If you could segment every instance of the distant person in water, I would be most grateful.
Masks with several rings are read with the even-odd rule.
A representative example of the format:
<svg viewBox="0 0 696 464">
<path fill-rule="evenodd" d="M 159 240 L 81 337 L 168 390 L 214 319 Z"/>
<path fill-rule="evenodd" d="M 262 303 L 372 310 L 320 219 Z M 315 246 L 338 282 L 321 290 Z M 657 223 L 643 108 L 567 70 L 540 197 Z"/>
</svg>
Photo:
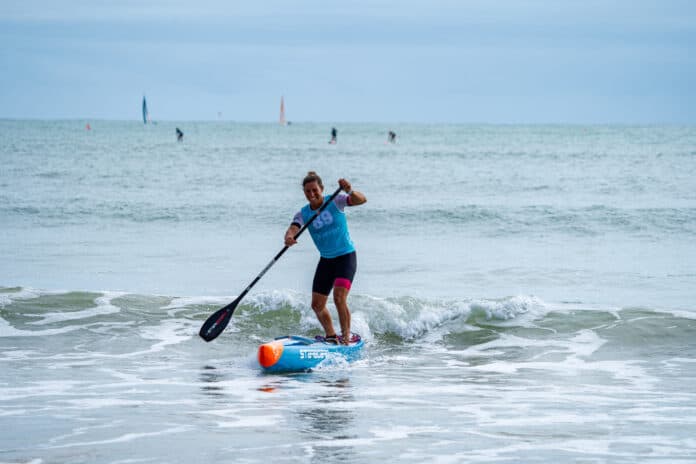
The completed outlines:
<svg viewBox="0 0 696 464">
<path fill-rule="evenodd" d="M 395 143 L 396 141 L 396 133 L 390 130 L 388 133 L 388 141 L 391 143 Z"/>
<path fill-rule="evenodd" d="M 336 144 L 337 142 L 337 131 L 335 127 L 332 127 L 331 134 L 331 139 L 329 143 L 332 144 Z"/>
<path fill-rule="evenodd" d="M 182 131 L 177 127 L 176 130 L 177 139 L 179 142 L 183 141 L 183 137 L 184 135 Z"/>
<path fill-rule="evenodd" d="M 355 248 L 350 236 L 344 211 L 346 207 L 361 205 L 367 201 L 365 195 L 353 188 L 348 180 L 342 178 L 337 181 L 341 189 L 347 193 L 337 195 L 332 201 L 311 224 L 309 231 L 315 245 L 320 253 L 320 259 L 314 274 L 311 305 L 326 334 L 325 338 L 326 342 L 349 344 L 351 340 L 350 312 L 347 303 L 347 299 L 357 267 L 357 261 Z M 321 179 L 316 172 L 310 171 L 302 181 L 303 192 L 308 203 L 297 212 L 285 234 L 284 243 L 288 247 L 296 244 L 295 236 L 331 196 L 323 193 L 324 187 Z M 326 305 L 328 297 L 332 290 L 334 302 L 338 313 L 342 337 L 337 337 L 329 310 Z"/>
</svg>

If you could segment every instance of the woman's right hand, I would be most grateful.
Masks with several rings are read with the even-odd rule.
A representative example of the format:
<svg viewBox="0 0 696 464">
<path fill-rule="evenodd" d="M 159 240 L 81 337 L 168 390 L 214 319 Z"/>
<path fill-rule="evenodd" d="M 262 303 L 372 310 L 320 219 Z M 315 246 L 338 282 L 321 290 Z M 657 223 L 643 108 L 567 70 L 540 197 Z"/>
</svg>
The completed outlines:
<svg viewBox="0 0 696 464">
<path fill-rule="evenodd" d="M 297 242 L 295 239 L 295 235 L 297 234 L 300 229 L 297 225 L 293 224 L 287 229 L 284 239 L 284 241 L 285 245 L 289 247 L 296 244 Z"/>
</svg>

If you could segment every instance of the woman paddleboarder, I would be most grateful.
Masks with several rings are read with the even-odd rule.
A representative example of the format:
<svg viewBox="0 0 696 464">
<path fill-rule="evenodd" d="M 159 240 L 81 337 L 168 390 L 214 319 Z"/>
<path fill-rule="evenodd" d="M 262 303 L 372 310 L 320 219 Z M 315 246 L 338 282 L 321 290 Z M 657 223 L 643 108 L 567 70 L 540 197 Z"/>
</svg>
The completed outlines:
<svg viewBox="0 0 696 464">
<path fill-rule="evenodd" d="M 348 230 L 344 209 L 347 206 L 356 206 L 367 202 L 365 195 L 352 189 L 351 184 L 348 180 L 342 178 L 337 181 L 341 189 L 347 193 L 337 195 L 329 205 L 320 213 L 308 229 L 315 244 L 320 253 L 320 259 L 314 275 L 312 291 L 312 307 L 325 331 L 327 342 L 349 344 L 351 339 L 350 312 L 347 303 L 347 299 L 357 267 L 356 252 Z M 323 194 L 324 187 L 321 179 L 315 171 L 310 171 L 303 180 L 302 185 L 305 196 L 309 203 L 302 208 L 294 217 L 291 224 L 285 234 L 285 246 L 291 246 L 297 243 L 295 236 L 303 226 L 330 197 Z M 332 290 L 335 305 L 338 313 L 342 336 L 337 338 L 330 313 L 325 305 Z"/>
</svg>

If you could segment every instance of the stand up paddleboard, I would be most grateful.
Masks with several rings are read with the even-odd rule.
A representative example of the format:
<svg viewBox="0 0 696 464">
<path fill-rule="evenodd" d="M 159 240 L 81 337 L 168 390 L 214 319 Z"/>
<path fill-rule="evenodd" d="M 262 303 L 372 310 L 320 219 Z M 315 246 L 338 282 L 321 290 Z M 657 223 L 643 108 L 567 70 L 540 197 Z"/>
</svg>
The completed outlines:
<svg viewBox="0 0 696 464">
<path fill-rule="evenodd" d="M 272 341 L 259 346 L 258 353 L 258 359 L 261 366 L 268 373 L 289 372 L 302 372 L 311 370 L 328 358 L 336 357 L 352 362 L 360 357 L 364 343 L 359 335 L 354 334 L 350 345 L 338 345 L 327 342 L 321 336 L 314 339 L 293 335 L 279 337 Z"/>
</svg>

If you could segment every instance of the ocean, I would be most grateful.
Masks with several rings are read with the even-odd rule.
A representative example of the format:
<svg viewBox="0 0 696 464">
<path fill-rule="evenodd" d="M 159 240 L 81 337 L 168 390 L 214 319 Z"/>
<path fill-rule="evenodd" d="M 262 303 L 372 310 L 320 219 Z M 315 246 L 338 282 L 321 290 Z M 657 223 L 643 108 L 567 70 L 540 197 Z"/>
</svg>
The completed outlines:
<svg viewBox="0 0 696 464">
<path fill-rule="evenodd" d="M 357 124 L 296 123 L 291 125 L 223 122 L 0 121 L 0 463 L 327 463 L 509 463 L 669 463 L 696 460 L 696 127 L 632 126 Z M 196 335 L 205 318 L 240 294 L 283 246 L 283 236 L 295 212 L 305 203 L 300 182 L 310 169 L 320 173 L 329 194 L 345 176 L 369 201 L 346 212 L 358 255 L 358 270 L 349 299 L 354 329 L 367 341 L 363 359 L 351 364 L 332 362 L 306 374 L 267 375 L 257 368 L 257 345 L 287 333 L 311 336 L 322 333 L 310 306 L 311 282 L 318 255 L 307 234 L 278 261 L 243 300 L 222 336 L 207 344 Z M 328 144 L 332 125 L 338 128 L 338 144 Z M 386 142 L 389 129 L 397 133 L 396 144 Z M 177 143 L 176 126 L 186 135 Z"/>
</svg>

